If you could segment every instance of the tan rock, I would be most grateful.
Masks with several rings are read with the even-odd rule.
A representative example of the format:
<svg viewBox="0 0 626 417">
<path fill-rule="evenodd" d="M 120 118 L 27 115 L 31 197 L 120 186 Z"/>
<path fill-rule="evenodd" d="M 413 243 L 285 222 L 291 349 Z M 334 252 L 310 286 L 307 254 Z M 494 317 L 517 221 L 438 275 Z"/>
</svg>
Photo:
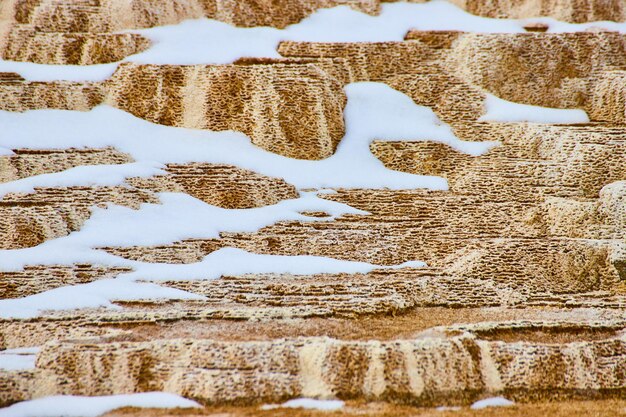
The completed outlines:
<svg viewBox="0 0 626 417">
<path fill-rule="evenodd" d="M 234 130 L 242 132 L 251 137 L 253 143 L 269 151 L 299 159 L 321 159 L 332 155 L 344 132 L 342 112 L 346 99 L 339 83 L 313 64 L 293 65 L 286 64 L 262 65 L 182 66 L 161 66 L 126 64 L 121 66 L 107 83 L 107 97 L 106 102 L 149 121 L 172 126 L 216 130 Z"/>
<path fill-rule="evenodd" d="M 0 372 L 0 405 L 53 394 L 99 395 L 164 390 L 214 405 L 273 403 L 300 396 L 358 401 L 417 405 L 466 404 L 486 396 L 503 395 L 518 402 L 621 397 L 625 391 L 626 225 L 626 163 L 623 34 L 597 31 L 565 34 L 544 33 L 545 25 L 529 25 L 524 34 L 472 34 L 448 31 L 408 32 L 405 41 L 374 43 L 280 43 L 281 59 L 243 58 L 230 65 L 120 65 L 113 77 L 103 83 L 29 82 L 14 73 L 0 73 L 0 109 L 12 111 L 52 108 L 86 111 L 104 102 L 151 122 L 177 127 L 244 132 L 259 147 L 289 157 L 320 160 L 333 154 L 344 133 L 343 108 L 347 102 L 342 87 L 351 82 L 382 81 L 432 110 L 464 140 L 500 142 L 482 156 L 470 156 L 438 142 L 441 138 L 418 142 L 374 140 L 369 149 L 388 169 L 444 177 L 450 190 L 342 190 L 321 196 L 371 213 L 332 218 L 323 212 L 303 212 L 316 222 L 285 221 L 248 233 L 223 232 L 218 238 L 194 239 L 153 246 L 99 248 L 122 258 L 152 263 L 191 264 L 224 246 L 262 254 L 323 256 L 389 266 L 416 259 L 429 263 L 425 268 L 377 269 L 365 274 L 257 274 L 202 280 L 181 279 L 157 284 L 203 296 L 197 300 L 113 300 L 118 309 L 97 308 L 43 312 L 39 318 L 0 320 L 0 349 L 43 346 L 33 370 Z M 177 23 L 188 18 L 209 17 L 240 26 L 268 25 L 280 28 L 298 21 L 320 8 L 343 4 L 375 15 L 381 6 L 377 0 L 177 1 L 10 0 L 0 4 L 0 50 L 5 58 L 30 62 L 86 64 L 116 61 L 149 47 L 145 38 L 116 31 Z M 167 165 L 167 174 L 148 178 L 127 178 L 125 186 L 42 188 L 30 194 L 9 194 L 0 201 L 0 248 L 28 248 L 79 229 L 94 208 L 111 202 L 137 209 L 141 203 L 159 204 L 157 192 L 181 192 L 223 208 L 242 209 L 271 205 L 299 195 L 292 184 L 234 166 L 192 163 Z M 455 0 L 460 7 L 484 16 L 521 18 L 542 15 L 577 22 L 599 19 L 624 20 L 624 8 L 618 1 L 583 0 L 567 3 L 555 0 Z M 14 155 L 0 157 L 0 183 L 81 166 L 133 162 L 127 154 L 110 149 L 15 150 Z M 27 265 L 22 271 L 0 271 L 0 298 L 17 298 L 64 286 L 117 277 L 131 269 L 79 264 L 75 265 Z M 587 110 L 592 123 L 573 125 L 479 122 L 487 92 L 520 103 Z"/>
</svg>

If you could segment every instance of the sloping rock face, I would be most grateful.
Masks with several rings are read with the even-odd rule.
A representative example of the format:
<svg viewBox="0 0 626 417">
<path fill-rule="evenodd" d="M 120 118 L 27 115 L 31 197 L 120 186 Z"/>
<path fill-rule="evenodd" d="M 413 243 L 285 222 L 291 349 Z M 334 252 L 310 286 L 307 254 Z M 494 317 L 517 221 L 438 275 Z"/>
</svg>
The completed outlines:
<svg viewBox="0 0 626 417">
<path fill-rule="evenodd" d="M 50 391 L 94 395 L 106 392 L 169 390 L 173 389 L 188 397 L 209 399 L 214 402 L 244 401 L 252 397 L 271 400 L 286 396 L 322 397 L 330 395 L 346 398 L 364 397 L 370 400 L 408 401 L 428 405 L 435 405 L 446 399 L 466 400 L 475 398 L 478 391 L 505 392 L 515 397 L 523 397 L 527 392 L 544 390 L 567 391 L 586 390 L 592 384 L 598 389 L 623 395 L 625 357 L 624 340 L 573 342 L 563 346 L 528 342 L 523 344 L 479 339 L 469 333 L 457 336 L 438 339 L 391 341 L 341 341 L 325 338 L 286 339 L 269 342 L 249 342 L 229 343 L 183 339 L 165 342 L 115 343 L 96 345 L 48 344 L 38 358 L 40 396 Z M 84 364 L 78 368 L 67 368 L 66 362 Z M 87 385 L 80 382 L 97 378 L 97 382 Z M 95 375 L 94 369 L 104 369 Z"/>
<path fill-rule="evenodd" d="M 239 131 L 259 148 L 286 158 L 322 160 L 334 155 L 348 127 L 344 119 L 346 84 L 367 81 L 384 83 L 430 109 L 462 140 L 500 143 L 480 156 L 469 155 L 438 141 L 389 141 L 379 136 L 368 147 L 381 164 L 395 171 L 446 178 L 449 190 L 336 189 L 315 191 L 320 198 L 367 212 L 336 217 L 331 213 L 303 210 L 299 218 L 276 222 L 252 232 L 244 228 L 169 243 L 103 246 L 99 255 L 117 257 L 117 264 L 34 262 L 19 268 L 0 264 L 0 299 L 16 301 L 66 287 L 126 278 L 140 263 L 190 266 L 227 247 L 256 254 L 325 257 L 389 266 L 420 259 L 428 266 L 381 269 L 360 273 L 265 273 L 164 279 L 158 286 L 195 295 L 189 300 L 121 296 L 100 307 L 41 311 L 34 317 L 0 318 L 0 356 L 5 349 L 41 346 L 33 369 L 0 370 L 0 405 L 55 394 L 100 395 L 167 390 L 212 405 L 273 403 L 297 397 L 330 398 L 420 406 L 465 405 L 483 397 L 501 395 L 520 402 L 619 399 L 626 395 L 626 79 L 625 35 L 609 32 L 489 34 L 442 31 L 409 31 L 403 41 L 371 43 L 282 42 L 277 48 L 283 59 L 241 59 L 229 65 L 144 65 L 122 62 L 108 80 L 31 82 L 14 73 L 0 73 L 0 110 L 11 112 L 51 109 L 89 111 L 104 103 L 155 124 L 207 131 Z M 374 16 L 382 5 L 373 0 L 196 1 L 14 0 L 0 4 L 0 49 L 3 59 L 36 63 L 85 65 L 118 61 L 150 47 L 148 39 L 119 30 L 174 24 L 188 18 L 208 17 L 244 27 L 265 25 L 281 28 L 297 22 L 319 9 L 343 4 Z M 270 209 L 307 193 L 284 179 L 232 164 L 180 161 L 163 165 L 161 176 L 129 176 L 122 185 L 50 185 L 0 196 L 0 252 L 16 256 L 82 230 L 94 213 L 120 206 L 129 212 L 161 204 L 165 193 L 182 193 L 222 210 Z M 0 154 L 0 187 L 82 167 L 119 166 L 136 162 L 128 150 L 104 146 L 60 149 L 13 148 L 11 155 Z M 454 3 L 472 13 L 492 17 L 548 16 L 572 22 L 626 19 L 622 1 L 468 0 Z M 487 93 L 518 103 L 587 111 L 590 123 L 552 124 L 481 121 Z"/>
<path fill-rule="evenodd" d="M 346 100 L 339 82 L 313 64 L 292 65 L 279 63 L 272 65 L 178 66 L 122 65 L 107 83 L 107 103 L 147 120 L 164 125 L 220 131 L 227 130 L 240 131 L 251 137 L 253 143 L 271 152 L 298 159 L 322 159 L 332 155 L 344 132 L 342 112 Z"/>
</svg>

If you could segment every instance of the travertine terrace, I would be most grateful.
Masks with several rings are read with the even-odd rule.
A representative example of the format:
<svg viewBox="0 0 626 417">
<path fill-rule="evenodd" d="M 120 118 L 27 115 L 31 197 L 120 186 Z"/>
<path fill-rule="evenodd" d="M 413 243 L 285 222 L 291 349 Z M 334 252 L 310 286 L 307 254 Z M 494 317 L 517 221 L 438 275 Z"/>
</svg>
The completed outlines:
<svg viewBox="0 0 626 417">
<path fill-rule="evenodd" d="M 356 211 L 336 217 L 322 210 L 302 210 L 303 218 L 278 221 L 254 231 L 223 230 L 216 236 L 197 236 L 160 244 L 103 245 L 98 253 L 144 264 L 191 265 L 220 250 L 234 248 L 261 255 L 317 256 L 382 266 L 363 273 L 243 273 L 217 277 L 160 279 L 153 284 L 196 296 L 185 299 L 115 297 L 112 306 L 45 310 L 27 317 L 0 317 L 0 350 L 39 347 L 34 368 L 0 371 L 0 406 L 60 393 L 92 396 L 159 391 L 171 392 L 233 415 L 254 415 L 257 406 L 300 397 L 353 401 L 355 409 L 379 402 L 380 415 L 406 415 L 412 407 L 467 406 L 482 398 L 502 396 L 550 416 L 582 400 L 581 410 L 623 407 L 626 390 L 626 35 L 599 29 L 553 34 L 540 24 L 529 24 L 522 33 L 482 33 L 409 30 L 400 42 L 282 42 L 276 47 L 281 58 L 242 57 L 229 64 L 162 65 L 121 62 L 107 79 L 86 81 L 32 81 L 15 72 L 0 72 L 0 111 L 14 113 L 50 109 L 87 112 L 105 105 L 161 126 L 245 134 L 262 151 L 298 160 L 321 161 L 335 154 L 348 127 L 343 114 L 348 102 L 344 87 L 359 82 L 383 83 L 428 108 L 464 142 L 500 142 L 481 155 L 470 155 L 438 140 L 389 140 L 375 137 L 368 149 L 387 169 L 447 179 L 448 190 L 365 188 L 342 188 L 317 193 L 321 199 L 350 206 Z M 267 207 L 298 198 L 304 192 L 285 179 L 230 164 L 199 162 L 164 163 L 158 175 L 127 175 L 121 184 L 39 185 L 31 192 L 8 192 L 0 198 L 0 298 L 16 300 L 64 287 L 120 278 L 134 271 L 133 263 L 115 265 L 92 262 L 36 262 L 17 267 L 1 264 L 12 255 L 80 232 L 91 217 L 118 206 L 134 209 L 162 203 L 162 193 L 183 193 L 209 205 L 233 211 Z M 161 26 L 204 17 L 241 27 L 269 26 L 281 29 L 301 21 L 319 9 L 346 6 L 374 17 L 382 11 L 380 0 L 7 0 L 0 2 L 0 58 L 27 63 L 82 66 L 117 62 L 152 47 L 149 37 L 127 31 Z M 0 186 L 85 167 L 122 166 L 136 162 L 131 154 L 114 146 L 53 148 L 12 146 L 10 154 L 0 154 Z M 620 0 L 455 0 L 450 3 L 481 17 L 518 19 L 542 16 L 572 23 L 626 20 L 626 4 Z M 568 124 L 482 121 L 487 94 L 520 104 L 586 111 L 589 122 Z M 424 261 L 428 266 L 395 267 L 409 261 Z M 118 415 L 145 415 L 131 409 Z"/>
</svg>

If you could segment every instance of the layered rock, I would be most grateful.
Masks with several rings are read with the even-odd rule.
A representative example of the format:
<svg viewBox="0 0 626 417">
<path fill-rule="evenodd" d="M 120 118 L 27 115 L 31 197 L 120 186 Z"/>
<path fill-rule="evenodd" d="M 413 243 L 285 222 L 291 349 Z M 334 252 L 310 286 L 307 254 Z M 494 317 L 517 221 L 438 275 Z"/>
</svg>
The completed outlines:
<svg viewBox="0 0 626 417">
<path fill-rule="evenodd" d="M 158 192 L 184 192 L 209 204 L 228 209 L 242 209 L 260 207 L 275 204 L 286 199 L 297 198 L 299 195 L 294 186 L 279 178 L 268 177 L 230 165 L 192 163 L 190 164 L 169 164 L 166 169 L 172 175 L 148 178 L 131 178 L 126 182 L 143 189 L 147 189 Z"/>
<path fill-rule="evenodd" d="M 314 64 L 291 65 L 278 63 L 271 65 L 174 66 L 139 65 L 131 64 L 122 65 L 107 83 L 107 103 L 152 122 L 179 127 L 206 129 L 217 131 L 234 130 L 242 132 L 249 136 L 255 144 L 269 151 L 290 157 L 302 159 L 321 159 L 332 155 L 344 132 L 342 112 L 346 99 L 339 83 Z"/>
<path fill-rule="evenodd" d="M 0 157 L 0 183 L 5 182 L 12 181 L 37 175 L 53 173 L 79 166 L 87 165 L 118 164 L 133 162 L 131 157 L 112 148 L 96 149 L 91 149 L 47 149 L 43 150 L 23 149 L 14 149 L 12 155 Z"/>
<path fill-rule="evenodd" d="M 544 34 L 531 33 L 523 34 L 465 34 L 454 43 L 449 60 L 454 70 L 460 77 L 493 93 L 497 96 L 512 101 L 548 107 L 566 108 L 585 107 L 589 92 L 588 82 L 594 83 L 597 72 L 610 69 L 622 69 L 626 64 L 625 56 L 626 38 L 617 32 L 605 33 Z"/>
<path fill-rule="evenodd" d="M 521 400 L 538 389 L 555 395 L 573 396 L 593 385 L 607 396 L 623 394 L 624 340 L 611 331 L 599 340 L 570 342 L 566 347 L 540 341 L 523 343 L 486 340 L 473 334 L 470 327 L 463 330 L 441 328 L 440 332 L 462 333 L 456 336 L 412 340 L 353 342 L 321 338 L 286 339 L 267 342 L 225 342 L 185 339 L 168 341 L 97 344 L 66 343 L 49 343 L 38 357 L 37 395 L 48 395 L 52 393 L 79 393 L 83 395 L 100 395 L 121 392 L 165 390 L 200 400 L 206 403 L 247 402 L 251 397 L 275 402 L 287 397 L 315 397 L 362 398 L 435 405 L 444 399 L 453 403 L 467 403 L 483 393 L 505 394 Z M 514 333 L 537 328 L 530 324 L 510 328 Z M 591 329 L 603 330 L 607 328 L 592 325 Z M 576 327 L 571 326 L 570 332 L 576 332 Z M 544 328 L 550 334 L 554 330 Z"/>
<path fill-rule="evenodd" d="M 361 43 L 280 43 L 279 51 L 285 59 L 243 58 L 230 65 L 121 65 L 110 79 L 99 83 L 27 82 L 17 74 L 0 73 L 0 107 L 11 112 L 45 108 L 88 110 L 104 102 L 151 122 L 177 127 L 244 132 L 260 148 L 289 157 L 320 160 L 333 154 L 344 133 L 343 108 L 347 102 L 342 87 L 351 82 L 382 81 L 431 109 L 463 140 L 500 142 L 483 155 L 471 156 L 439 142 L 442 138 L 413 142 L 374 141 L 369 149 L 387 167 L 398 171 L 444 177 L 450 190 L 341 190 L 318 196 L 369 212 L 334 218 L 323 212 L 302 212 L 314 221 L 282 221 L 253 232 L 222 232 L 219 237 L 199 238 L 159 245 L 98 248 L 122 258 L 150 263 L 191 264 L 227 246 L 267 255 L 316 255 L 389 266 L 413 260 L 428 262 L 424 268 L 375 269 L 363 274 L 257 274 L 158 281 L 160 286 L 202 296 L 192 300 L 115 298 L 112 308 L 42 311 L 38 318 L 0 320 L 0 349 L 43 346 L 33 370 L 0 371 L 0 403 L 4 405 L 39 396 L 59 394 L 101 395 L 160 390 L 177 393 L 208 404 L 276 402 L 299 396 L 426 405 L 467 404 L 483 396 L 503 395 L 521 401 L 624 397 L 626 277 L 626 143 L 624 139 L 624 36 L 605 32 L 573 33 L 478 34 L 410 31 L 403 42 Z M 115 61 L 148 47 L 145 38 L 113 31 L 178 22 L 186 18 L 207 16 L 241 26 L 269 25 L 283 28 L 320 8 L 344 4 L 375 15 L 381 5 L 374 1 L 208 1 L 144 2 L 30 0 L 5 2 L 0 7 L 3 56 L 24 61 L 85 64 Z M 142 203 L 159 204 L 158 192 L 180 192 L 225 209 L 254 209 L 298 197 L 298 189 L 284 180 L 224 164 L 182 163 L 165 165 L 166 174 L 148 178 L 127 178 L 124 185 L 38 188 L 31 194 L 8 194 L 0 200 L 0 248 L 28 248 L 78 230 L 94 209 L 112 203 L 137 209 Z M 109 149 L 13 149 L 14 154 L 0 157 L 0 183 L 82 166 L 133 163 L 130 155 Z M 117 277 L 133 269 L 77 263 L 73 265 L 28 265 L 21 270 L 0 270 L 0 298 L 18 298 L 72 285 Z M 624 9 L 616 2 L 588 0 L 569 5 L 553 1 L 502 0 L 498 2 L 456 1 L 467 10 L 492 17 L 526 17 L 540 13 L 572 21 L 623 17 Z M 578 125 L 479 122 L 487 92 L 526 104 L 586 109 L 592 122 Z"/>
<path fill-rule="evenodd" d="M 100 83 L 84 83 L 64 81 L 52 82 L 34 82 L 26 81 L 12 73 L 0 73 L 0 110 L 17 111 L 22 111 L 53 108 L 54 109 L 86 111 L 101 103 L 104 98 L 104 91 Z"/>
<path fill-rule="evenodd" d="M 9 193 L 0 200 L 0 245 L 1 249 L 15 249 L 36 246 L 50 239 L 64 236 L 79 229 L 90 216 L 94 205 L 105 209 L 107 202 L 137 209 L 141 203 L 158 203 L 158 199 L 151 193 L 122 186 L 96 187 L 66 187 L 38 188 L 34 193 L 28 194 Z"/>
</svg>

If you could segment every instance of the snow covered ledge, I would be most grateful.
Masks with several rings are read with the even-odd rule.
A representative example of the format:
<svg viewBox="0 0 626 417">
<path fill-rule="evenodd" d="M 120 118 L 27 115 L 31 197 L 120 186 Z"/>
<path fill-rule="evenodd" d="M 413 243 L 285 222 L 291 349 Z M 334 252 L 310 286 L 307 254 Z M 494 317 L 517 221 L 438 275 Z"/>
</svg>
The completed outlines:
<svg viewBox="0 0 626 417">
<path fill-rule="evenodd" d="M 585 111 L 578 109 L 559 109 L 516 103 L 499 98 L 491 94 L 487 94 L 485 102 L 485 114 L 478 119 L 478 121 L 511 123 L 522 122 L 548 124 L 570 124 L 589 123 L 589 117 Z"/>
</svg>

